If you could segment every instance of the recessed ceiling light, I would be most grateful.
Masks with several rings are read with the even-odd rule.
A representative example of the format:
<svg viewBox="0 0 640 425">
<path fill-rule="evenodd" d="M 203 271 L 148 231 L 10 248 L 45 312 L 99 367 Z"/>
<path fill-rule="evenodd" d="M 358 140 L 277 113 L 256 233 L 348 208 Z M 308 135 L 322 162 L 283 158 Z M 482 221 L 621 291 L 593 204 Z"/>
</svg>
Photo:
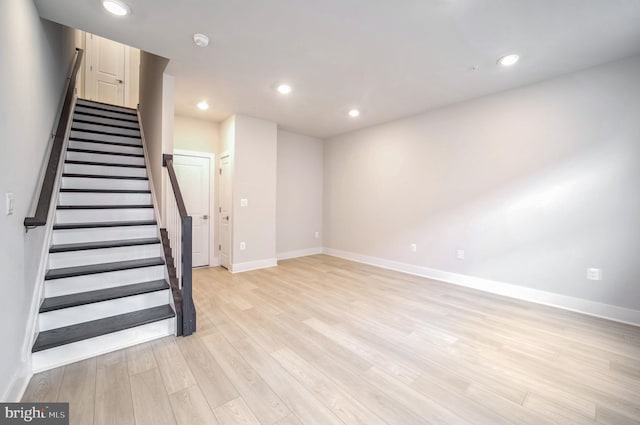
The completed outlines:
<svg viewBox="0 0 640 425">
<path fill-rule="evenodd" d="M 206 110 L 210 107 L 209 106 L 208 102 L 203 100 L 197 104 L 197 107 L 201 110 Z"/>
<path fill-rule="evenodd" d="M 201 47 L 207 47 L 209 43 L 209 37 L 205 35 L 200 33 L 197 33 L 193 35 L 193 40 L 196 46 Z"/>
<path fill-rule="evenodd" d="M 498 60 L 498 63 L 503 66 L 511 66 L 515 64 L 519 61 L 520 57 L 519 55 L 515 54 L 509 54 L 502 57 Z"/>
<path fill-rule="evenodd" d="M 291 93 L 292 89 L 292 87 L 286 84 L 281 84 L 277 87 L 277 91 L 281 94 L 285 94 L 284 95 Z"/>
<path fill-rule="evenodd" d="M 357 109 L 353 109 L 348 112 L 348 115 L 353 118 L 358 117 L 360 115 L 360 111 Z"/>
<path fill-rule="evenodd" d="M 102 0 L 102 4 L 105 9 L 112 14 L 118 16 L 124 16 L 129 14 L 130 10 L 129 6 L 122 2 L 117 0 Z"/>
</svg>

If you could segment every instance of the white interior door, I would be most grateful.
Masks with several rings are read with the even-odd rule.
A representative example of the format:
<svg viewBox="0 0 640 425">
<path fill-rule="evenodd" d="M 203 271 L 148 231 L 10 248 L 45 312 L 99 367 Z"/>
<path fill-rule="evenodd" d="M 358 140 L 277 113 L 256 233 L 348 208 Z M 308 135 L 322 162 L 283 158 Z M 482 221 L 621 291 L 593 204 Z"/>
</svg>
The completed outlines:
<svg viewBox="0 0 640 425">
<path fill-rule="evenodd" d="M 87 53 L 85 93 L 88 99 L 100 102 L 124 106 L 125 100 L 125 75 L 127 50 L 125 45 L 91 34 L 87 34 Z"/>
<path fill-rule="evenodd" d="M 230 270 L 231 229 L 230 228 L 231 204 L 231 160 L 229 156 L 221 156 L 219 167 L 220 178 L 219 182 L 219 216 L 218 220 L 219 226 L 219 257 L 220 265 Z"/>
<path fill-rule="evenodd" d="M 193 267 L 209 266 L 210 239 L 210 159 L 206 157 L 200 157 L 174 154 L 173 163 L 188 214 L 192 217 L 192 235 Z"/>
</svg>

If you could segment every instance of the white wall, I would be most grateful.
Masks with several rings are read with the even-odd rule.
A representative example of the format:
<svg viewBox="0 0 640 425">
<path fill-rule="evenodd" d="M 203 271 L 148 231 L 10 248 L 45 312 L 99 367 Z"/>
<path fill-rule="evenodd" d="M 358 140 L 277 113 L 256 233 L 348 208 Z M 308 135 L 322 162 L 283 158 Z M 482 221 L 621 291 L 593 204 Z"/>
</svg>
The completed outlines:
<svg viewBox="0 0 640 425">
<path fill-rule="evenodd" d="M 129 55 L 128 66 L 129 64 L 128 75 L 128 80 L 127 84 L 128 90 L 128 101 L 125 106 L 133 108 L 137 108 L 139 101 L 139 91 L 140 69 L 140 50 L 136 48 L 130 47 L 128 48 Z"/>
<path fill-rule="evenodd" d="M 39 294 L 34 292 L 45 232 L 44 226 L 25 234 L 23 219 L 34 214 L 36 198 L 39 194 L 40 173 L 47 161 L 53 128 L 72 60 L 74 39 L 72 31 L 51 22 L 41 20 L 32 2 L 27 0 L 12 0 L 0 2 L 0 89 L 0 196 L 2 208 L 0 215 L 0 294 L 0 339 L 2 346 L 0 353 L 0 401 L 17 401 L 29 375 L 31 341 L 28 327 L 33 318 L 30 310 L 34 300 L 38 300 Z M 5 215 L 5 195 L 8 191 L 15 195 L 15 210 L 13 215 Z"/>
<path fill-rule="evenodd" d="M 147 52 L 141 52 L 140 59 L 140 91 L 139 95 L 140 113 L 143 127 L 153 183 L 153 188 L 158 204 L 163 206 L 163 183 L 162 156 L 163 152 L 172 152 L 172 149 L 165 151 L 166 146 L 169 142 L 169 137 L 166 133 L 168 127 L 171 127 L 171 141 L 173 137 L 173 128 L 164 122 L 169 114 L 166 107 L 166 97 L 164 92 L 167 81 L 165 81 L 164 71 L 168 63 L 168 59 L 157 56 Z M 170 116 L 173 117 L 173 109 Z"/>
<path fill-rule="evenodd" d="M 250 268 L 256 268 L 276 265 L 276 172 L 277 150 L 277 127 L 275 123 L 241 115 L 235 115 L 234 124 L 234 141 L 233 178 L 232 239 L 233 243 L 232 266 L 233 271 L 241 271 Z M 248 200 L 248 207 L 240 207 L 240 201 L 243 197 Z M 240 250 L 240 242 L 246 242 L 246 250 Z"/>
<path fill-rule="evenodd" d="M 324 246 L 337 250 L 493 280 L 640 311 L 640 261 L 636 258 L 640 249 L 640 56 L 530 86 L 329 139 L 324 149 Z M 596 282 L 585 280 L 587 267 L 602 267 L 604 279 Z M 465 249 L 466 259 L 456 260 L 456 248 Z M 417 243 L 417 253 L 410 252 L 410 243 Z"/>
<path fill-rule="evenodd" d="M 277 146 L 277 248 L 278 258 L 284 258 L 320 252 L 322 247 L 323 150 L 323 141 L 318 139 L 278 129 Z M 318 231 L 318 238 L 314 236 Z"/>
<path fill-rule="evenodd" d="M 220 153 L 220 125 L 216 122 L 184 116 L 176 115 L 174 122 L 174 148 L 177 149 L 187 150 L 210 153 Z"/>
</svg>

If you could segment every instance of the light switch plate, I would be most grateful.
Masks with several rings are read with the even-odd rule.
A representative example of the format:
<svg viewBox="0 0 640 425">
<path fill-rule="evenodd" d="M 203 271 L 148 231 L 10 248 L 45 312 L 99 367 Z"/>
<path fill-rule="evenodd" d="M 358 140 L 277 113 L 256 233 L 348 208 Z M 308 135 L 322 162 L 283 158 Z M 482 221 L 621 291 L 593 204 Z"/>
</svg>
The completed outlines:
<svg viewBox="0 0 640 425">
<path fill-rule="evenodd" d="M 465 257 L 465 251 L 462 249 L 457 249 L 456 252 L 456 258 L 460 260 L 463 260 Z"/>
<path fill-rule="evenodd" d="M 243 207 L 248 207 L 248 199 L 244 198 L 243 197 L 240 201 L 240 206 Z"/>
<path fill-rule="evenodd" d="M 588 268 L 587 271 L 587 279 L 590 280 L 602 280 L 602 269 L 596 268 Z"/>
<path fill-rule="evenodd" d="M 12 215 L 14 211 L 15 198 L 13 193 L 6 193 L 5 198 L 6 196 L 6 215 Z"/>
</svg>

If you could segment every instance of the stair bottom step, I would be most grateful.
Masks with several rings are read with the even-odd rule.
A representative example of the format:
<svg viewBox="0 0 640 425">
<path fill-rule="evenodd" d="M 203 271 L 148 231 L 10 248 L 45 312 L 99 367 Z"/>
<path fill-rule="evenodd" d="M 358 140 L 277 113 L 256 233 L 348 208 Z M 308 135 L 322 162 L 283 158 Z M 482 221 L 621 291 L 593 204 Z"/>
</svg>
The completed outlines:
<svg viewBox="0 0 640 425">
<path fill-rule="evenodd" d="M 34 374 L 104 354 L 175 334 L 176 326 L 175 317 L 166 319 L 119 331 L 72 343 L 32 353 L 32 367 Z"/>
<path fill-rule="evenodd" d="M 162 320 L 176 316 L 170 305 L 164 305 L 151 308 L 82 323 L 40 332 L 33 346 L 32 352 L 36 352 L 108 334 Z"/>
</svg>

